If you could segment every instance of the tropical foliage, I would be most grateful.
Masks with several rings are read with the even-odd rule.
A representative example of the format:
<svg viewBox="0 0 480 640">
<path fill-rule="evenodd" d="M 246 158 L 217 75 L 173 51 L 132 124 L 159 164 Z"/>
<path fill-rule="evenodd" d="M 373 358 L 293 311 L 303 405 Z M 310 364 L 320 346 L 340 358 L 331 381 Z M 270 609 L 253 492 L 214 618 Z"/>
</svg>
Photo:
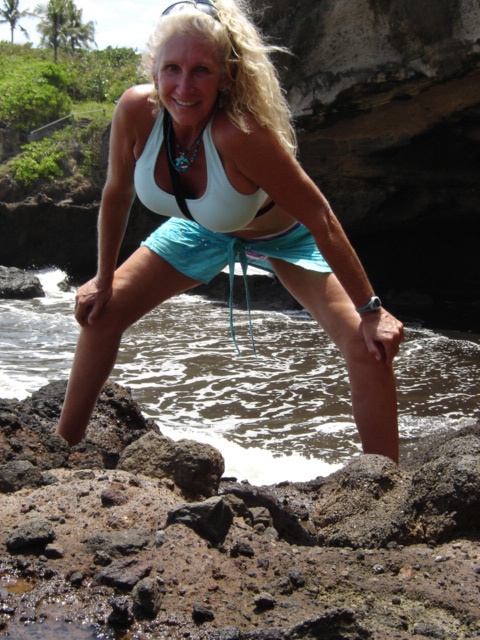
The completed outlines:
<svg viewBox="0 0 480 640">
<path fill-rule="evenodd" d="M 32 16 L 33 14 L 26 10 L 21 11 L 19 7 L 19 0 L 3 0 L 3 5 L 0 9 L 0 24 L 9 24 L 11 35 L 11 43 L 14 43 L 14 33 L 17 28 L 29 39 L 28 33 L 24 27 L 20 25 L 20 20 L 25 17 Z"/>
<path fill-rule="evenodd" d="M 68 92 L 71 98 L 76 102 L 80 101 L 115 102 L 127 87 L 144 82 L 145 78 L 139 72 L 140 56 L 131 48 L 115 48 L 109 47 L 99 51 L 82 51 L 70 56 L 65 55 L 61 59 L 62 65 L 68 70 L 70 81 Z"/>
<path fill-rule="evenodd" d="M 0 66 L 0 123 L 5 127 L 12 127 L 27 132 L 69 114 L 72 107 L 72 101 L 68 94 L 69 78 L 67 71 L 58 65 L 46 60 L 39 60 L 36 64 L 32 64 L 30 55 L 23 59 L 9 60 L 8 66 L 2 54 Z M 0 54 L 9 48 L 5 45 L 0 45 Z"/>
<path fill-rule="evenodd" d="M 58 54 L 60 49 L 67 49 L 73 52 L 81 48 L 88 48 L 94 44 L 95 27 L 93 22 L 83 23 L 82 18 L 82 10 L 78 8 L 72 0 L 51 0 L 46 4 L 39 4 L 34 12 L 41 18 L 37 28 L 41 36 L 41 45 L 54 49 L 54 61 L 58 62 Z"/>
<path fill-rule="evenodd" d="M 22 147 L 23 153 L 12 160 L 9 164 L 9 168 L 13 179 L 27 186 L 31 185 L 41 179 L 52 179 L 60 176 L 63 172 L 60 163 L 66 156 L 65 152 L 55 140 L 51 138 L 44 138 L 43 140 L 31 143 Z"/>
<path fill-rule="evenodd" d="M 82 13 L 73 0 L 50 0 L 37 6 L 34 14 L 20 11 L 19 0 L 1 0 L 0 21 L 9 23 L 11 31 L 11 43 L 0 42 L 0 129 L 15 131 L 24 142 L 16 156 L 0 165 L 0 180 L 8 180 L 13 187 L 35 189 L 35 184 L 43 181 L 85 181 L 97 187 L 103 179 L 99 158 L 105 158 L 106 134 L 115 103 L 126 88 L 145 80 L 139 71 L 140 56 L 133 49 L 109 47 L 101 52 L 95 48 L 95 28 L 93 22 L 84 23 Z M 29 44 L 19 45 L 13 43 L 14 30 L 25 32 L 19 21 L 27 15 L 35 15 L 39 20 L 37 28 L 41 35 L 40 47 L 35 48 Z"/>
<path fill-rule="evenodd" d="M 126 88 L 144 81 L 138 70 L 140 58 L 136 52 L 127 48 L 108 48 L 102 51 L 81 50 L 74 53 L 60 50 L 57 64 L 52 61 L 50 51 L 46 49 L 0 42 L 0 129 L 17 129 L 26 141 L 27 137 L 33 141 L 23 145 L 18 155 L 0 166 L 0 180 L 6 176 L 19 186 L 34 190 L 38 181 L 59 181 L 87 182 L 99 188 L 104 179 L 99 158 L 105 156 L 106 133 L 115 103 Z M 43 128 L 57 120 L 56 126 Z"/>
<path fill-rule="evenodd" d="M 0 43 L 0 128 L 13 128 L 28 132 L 68 115 L 73 111 L 83 111 L 81 103 L 96 103 L 90 108 L 108 107 L 114 104 L 126 88 L 144 81 L 138 71 L 139 57 L 131 48 L 108 48 L 102 51 L 81 51 L 74 54 L 62 52 L 57 63 L 51 61 L 49 53 L 44 49 L 36 49 L 28 45 L 13 45 L 6 43 Z"/>
<path fill-rule="evenodd" d="M 11 179 L 26 187 L 43 182 L 61 178 L 67 179 L 71 184 L 87 181 L 100 188 L 105 178 L 105 171 L 98 165 L 108 121 L 103 116 L 91 120 L 89 125 L 80 127 L 74 126 L 68 126 L 41 140 L 28 143 L 22 147 L 22 152 L 4 165 L 1 173 L 10 175 Z"/>
</svg>

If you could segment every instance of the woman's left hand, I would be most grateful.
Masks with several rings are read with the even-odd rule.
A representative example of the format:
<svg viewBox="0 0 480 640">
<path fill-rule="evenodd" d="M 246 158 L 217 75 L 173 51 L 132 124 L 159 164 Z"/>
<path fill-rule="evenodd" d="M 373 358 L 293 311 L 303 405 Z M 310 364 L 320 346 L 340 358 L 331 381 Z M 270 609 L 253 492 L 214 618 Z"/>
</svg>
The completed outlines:
<svg viewBox="0 0 480 640">
<path fill-rule="evenodd" d="M 380 309 L 379 311 L 363 314 L 361 327 L 368 351 L 379 361 L 383 361 L 388 366 L 392 366 L 393 360 L 399 350 L 400 344 L 404 338 L 404 331 L 402 323 L 384 309 Z"/>
</svg>

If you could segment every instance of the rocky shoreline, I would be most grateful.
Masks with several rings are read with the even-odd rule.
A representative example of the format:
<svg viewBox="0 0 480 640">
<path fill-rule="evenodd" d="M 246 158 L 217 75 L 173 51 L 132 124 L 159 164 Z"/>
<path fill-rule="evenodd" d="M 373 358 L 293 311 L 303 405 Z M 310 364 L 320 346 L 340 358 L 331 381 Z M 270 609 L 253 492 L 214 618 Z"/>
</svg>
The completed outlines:
<svg viewBox="0 0 480 640">
<path fill-rule="evenodd" d="M 4 634 L 19 640 L 41 632 L 43 637 L 95 638 L 188 638 L 221 640 L 323 638 L 355 639 L 480 638 L 479 590 L 480 586 L 480 423 L 426 440 L 416 454 L 404 459 L 399 467 L 379 456 L 359 456 L 334 474 L 305 483 L 286 482 L 263 488 L 223 477 L 224 462 L 220 453 L 210 446 L 186 440 L 175 442 L 161 435 L 157 425 L 145 418 L 128 390 L 110 383 L 104 389 L 84 443 L 71 449 L 54 432 L 66 383 L 57 381 L 43 388 L 24 401 L 0 400 L 0 495 L 2 514 L 0 529 L 0 626 Z"/>
</svg>

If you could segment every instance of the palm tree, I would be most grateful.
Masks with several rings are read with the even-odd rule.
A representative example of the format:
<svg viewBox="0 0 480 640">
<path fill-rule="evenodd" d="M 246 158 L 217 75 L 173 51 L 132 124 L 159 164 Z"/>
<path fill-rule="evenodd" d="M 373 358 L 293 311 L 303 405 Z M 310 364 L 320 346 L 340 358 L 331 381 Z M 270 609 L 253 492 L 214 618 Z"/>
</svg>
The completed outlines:
<svg viewBox="0 0 480 640">
<path fill-rule="evenodd" d="M 3 0 L 3 6 L 0 10 L 0 23 L 7 23 L 10 25 L 11 37 L 11 43 L 14 43 L 14 32 L 17 27 L 29 40 L 28 32 L 19 23 L 19 19 L 29 16 L 35 15 L 26 10 L 22 11 L 19 10 L 19 0 Z"/>
<path fill-rule="evenodd" d="M 77 8 L 73 1 L 67 0 L 68 23 L 67 32 L 67 40 L 72 53 L 83 46 L 88 48 L 90 44 L 95 44 L 95 24 L 91 21 L 83 23 L 82 19 L 82 9 Z"/>
<path fill-rule="evenodd" d="M 54 61 L 57 62 L 59 49 L 69 47 L 74 51 L 79 43 L 88 47 L 89 43 L 93 43 L 95 28 L 93 22 L 82 24 L 82 11 L 77 8 L 73 0 L 49 0 L 48 4 L 38 5 L 35 12 L 42 19 L 37 27 L 41 35 L 41 44 L 53 48 L 54 52 Z"/>
<path fill-rule="evenodd" d="M 66 6 L 65 0 L 49 0 L 48 4 L 43 4 L 36 7 L 35 12 L 41 19 L 40 23 L 37 25 L 37 29 L 41 35 L 41 45 L 52 47 L 54 51 L 54 61 L 57 62 L 58 58 L 58 51 L 60 47 L 65 40 Z"/>
</svg>

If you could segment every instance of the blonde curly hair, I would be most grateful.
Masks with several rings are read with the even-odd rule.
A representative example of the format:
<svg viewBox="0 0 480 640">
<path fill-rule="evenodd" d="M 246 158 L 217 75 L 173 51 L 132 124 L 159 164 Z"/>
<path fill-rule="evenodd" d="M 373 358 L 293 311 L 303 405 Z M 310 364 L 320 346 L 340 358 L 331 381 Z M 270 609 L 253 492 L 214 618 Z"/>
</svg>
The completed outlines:
<svg viewBox="0 0 480 640">
<path fill-rule="evenodd" d="M 163 43 L 173 34 L 200 34 L 217 46 L 221 70 L 227 87 L 219 97 L 219 101 L 229 118 L 238 128 L 246 133 L 250 132 L 246 115 L 250 114 L 257 122 L 275 135 L 284 148 L 294 155 L 297 147 L 290 108 L 280 84 L 277 72 L 271 60 L 271 54 L 285 49 L 267 43 L 249 16 L 249 8 L 244 0 L 215 0 L 214 4 L 217 14 L 217 19 L 195 8 L 195 4 L 182 6 L 182 10 L 162 16 L 156 29 L 149 41 L 149 51 L 144 55 L 142 66 L 146 75 L 150 78 L 158 72 L 159 54 Z M 156 113 L 162 108 L 156 89 L 151 97 Z"/>
</svg>

